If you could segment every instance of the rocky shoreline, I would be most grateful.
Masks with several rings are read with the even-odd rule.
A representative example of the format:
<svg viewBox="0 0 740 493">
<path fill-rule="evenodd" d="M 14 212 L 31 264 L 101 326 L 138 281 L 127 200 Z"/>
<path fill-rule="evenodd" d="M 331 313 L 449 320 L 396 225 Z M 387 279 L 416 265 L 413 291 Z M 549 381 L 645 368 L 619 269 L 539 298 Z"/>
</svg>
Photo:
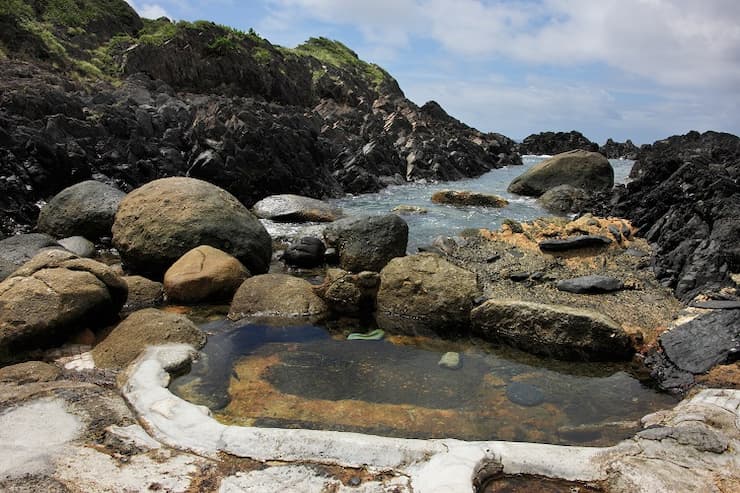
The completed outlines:
<svg viewBox="0 0 740 493">
<path fill-rule="evenodd" d="M 740 139 L 730 134 L 693 132 L 637 148 L 631 142 L 596 145 L 577 132 L 532 135 L 519 144 L 500 134 L 480 132 L 453 118 L 433 100 L 420 107 L 407 99 L 392 77 L 339 43 L 317 37 L 290 51 L 257 36 L 209 23 L 144 22 L 125 2 L 112 1 L 110 10 L 81 27 L 60 25 L 46 4 L 0 12 L 0 236 L 0 436 L 9 447 L 0 457 L 0 487 L 13 491 L 143 490 L 198 491 L 276 490 L 290 484 L 312 491 L 455 491 L 479 488 L 504 474 L 540 475 L 581 482 L 600 491 L 732 490 L 740 485 L 738 445 L 740 322 Z M 394 439 L 355 434 L 226 426 L 210 418 L 208 410 L 173 396 L 167 388 L 171 374 L 186 371 L 208 334 L 192 321 L 194 310 L 220 303 L 228 319 L 295 326 L 328 322 L 376 329 L 358 338 L 390 337 L 485 341 L 562 361 L 630 361 L 636 373 L 650 373 L 657 386 L 687 398 L 675 408 L 644 417 L 644 430 L 612 448 L 563 448 L 539 444 Z M 511 183 L 511 192 L 534 196 L 560 214 L 578 213 L 575 218 L 551 217 L 436 240 L 421 252 L 407 255 L 408 225 L 399 214 L 349 217 L 320 199 L 420 180 L 454 180 L 521 163 L 523 153 L 556 154 Z M 256 216 L 279 221 L 323 221 L 327 228 L 280 243 L 271 238 Z M 508 206 L 501 197 L 446 190 L 434 200 L 461 206 Z M 604 156 L 636 158 L 629 184 L 613 188 L 613 171 Z M 540 405 L 537 393 L 522 383 L 506 394 L 518 406 Z M 454 372 L 462 363 L 451 354 L 439 363 Z M 333 329 L 336 338 L 347 339 L 346 329 Z"/>
</svg>

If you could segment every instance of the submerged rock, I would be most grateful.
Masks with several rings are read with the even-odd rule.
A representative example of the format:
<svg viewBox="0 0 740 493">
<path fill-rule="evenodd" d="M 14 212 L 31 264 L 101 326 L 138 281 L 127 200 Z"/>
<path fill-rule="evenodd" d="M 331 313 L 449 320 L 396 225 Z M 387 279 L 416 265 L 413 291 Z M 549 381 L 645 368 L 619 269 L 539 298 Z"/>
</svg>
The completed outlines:
<svg viewBox="0 0 740 493">
<path fill-rule="evenodd" d="M 313 320 L 323 318 L 327 312 L 327 307 L 323 300 L 317 295 L 309 282 L 299 278 L 282 274 L 264 274 L 252 277 L 243 282 L 235 294 L 230 307 L 228 317 L 233 320 L 249 317 L 302 318 Z"/>
<path fill-rule="evenodd" d="M 64 189 L 52 198 L 40 211 L 37 227 L 39 231 L 61 238 L 73 236 L 81 236 L 93 240 L 111 236 L 111 230 L 117 209 L 125 193 L 109 185 L 93 180 L 87 180 Z"/>
<path fill-rule="evenodd" d="M 206 336 L 200 329 L 185 316 L 166 312 L 152 308 L 147 308 L 133 313 L 115 327 L 109 335 L 93 348 L 92 353 L 96 366 L 103 368 L 124 368 L 140 354 L 147 346 L 174 343 L 182 343 L 189 344 L 199 349 L 206 343 Z"/>
<path fill-rule="evenodd" d="M 257 217 L 282 222 L 331 222 L 336 220 L 343 215 L 341 209 L 333 206 L 326 202 L 316 199 L 297 195 L 287 194 L 272 195 L 265 198 L 256 203 L 253 207 L 253 211 Z"/>
<path fill-rule="evenodd" d="M 379 272 L 392 258 L 405 256 L 408 239 L 408 224 L 396 214 L 389 214 L 381 216 L 363 216 L 340 219 L 329 226 L 323 233 L 328 246 L 337 248 L 339 256 L 339 264 L 342 269 L 352 272 L 371 271 Z"/>
<path fill-rule="evenodd" d="M 436 203 L 460 206 L 478 206 L 500 208 L 504 207 L 509 204 L 507 200 L 499 196 L 465 191 L 443 190 L 434 193 L 431 198 L 432 202 Z"/>
<path fill-rule="evenodd" d="M 513 381 L 507 384 L 506 389 L 506 397 L 512 402 L 521 406 L 530 407 L 539 405 L 543 403 L 545 399 L 543 392 L 537 387 L 530 384 Z"/>
<path fill-rule="evenodd" d="M 551 188 L 561 185 L 569 185 L 589 191 L 612 189 L 614 182 L 614 172 L 608 160 L 601 154 L 579 150 L 575 150 L 556 155 L 537 164 L 512 181 L 507 190 L 511 193 L 539 197 Z"/>
<path fill-rule="evenodd" d="M 594 275 L 580 277 L 562 280 L 555 284 L 558 290 L 580 294 L 591 293 L 606 293 L 621 290 L 624 286 L 621 280 L 608 276 Z"/>
<path fill-rule="evenodd" d="M 17 349 L 33 347 L 46 347 L 62 341 L 72 333 L 86 327 L 97 328 L 103 326 L 116 318 L 127 297 L 127 284 L 112 269 L 105 265 L 89 259 L 81 259 L 68 252 L 60 250 L 51 250 L 40 253 L 0 284 L 0 359 L 5 359 Z"/>
<path fill-rule="evenodd" d="M 415 335 L 435 333 L 445 336 L 465 334 L 469 331 L 469 315 L 473 305 L 473 301 L 479 292 L 475 274 L 465 269 L 458 267 L 437 255 L 428 252 L 392 260 L 380 273 L 380 287 L 378 293 L 376 307 L 376 319 L 380 327 L 391 332 Z"/>
<path fill-rule="evenodd" d="M 628 335 L 620 326 L 610 319 L 594 311 L 584 310 L 561 305 L 549 305 L 520 301 L 510 301 L 490 300 L 472 310 L 471 317 L 473 332 L 488 340 L 509 344 L 522 350 L 559 359 L 592 361 L 603 360 L 628 360 L 634 352 Z"/>
<path fill-rule="evenodd" d="M 270 237 L 258 219 L 243 206 L 236 198 L 224 190 L 201 180 L 178 177 L 156 180 L 128 194 L 120 204 L 113 227 L 113 243 L 120 253 L 125 266 L 137 273 L 159 276 L 179 258 L 191 249 L 203 245 L 208 245 L 222 250 L 238 259 L 253 273 L 267 272 L 272 253 L 272 243 Z"/>
</svg>

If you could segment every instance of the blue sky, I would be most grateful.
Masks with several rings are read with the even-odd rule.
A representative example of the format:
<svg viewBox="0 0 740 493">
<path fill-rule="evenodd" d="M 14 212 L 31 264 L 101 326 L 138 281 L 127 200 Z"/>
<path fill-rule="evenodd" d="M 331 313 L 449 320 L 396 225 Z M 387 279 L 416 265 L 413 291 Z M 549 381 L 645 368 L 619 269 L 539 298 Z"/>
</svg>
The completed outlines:
<svg viewBox="0 0 740 493">
<path fill-rule="evenodd" d="M 324 36 L 344 42 L 364 59 L 385 67 L 397 80 L 407 96 L 418 104 L 435 99 L 453 116 L 484 131 L 496 131 L 516 139 L 542 131 L 578 130 L 601 144 L 609 137 L 643 144 L 691 130 L 716 130 L 740 134 L 740 3 L 736 0 L 267 0 L 128 0 L 144 18 L 164 15 L 177 20 L 210 20 L 245 30 L 251 27 L 275 44 L 292 47 L 313 36 Z"/>
</svg>

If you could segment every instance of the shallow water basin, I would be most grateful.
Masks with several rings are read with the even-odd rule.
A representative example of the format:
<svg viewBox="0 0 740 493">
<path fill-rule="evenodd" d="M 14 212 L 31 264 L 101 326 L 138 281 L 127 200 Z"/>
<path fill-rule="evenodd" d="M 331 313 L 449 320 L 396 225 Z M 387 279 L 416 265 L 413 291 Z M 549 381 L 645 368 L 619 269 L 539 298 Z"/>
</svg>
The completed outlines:
<svg viewBox="0 0 740 493">
<path fill-rule="evenodd" d="M 190 372 L 173 380 L 171 390 L 191 402 L 207 405 L 221 422 L 238 425 L 351 431 L 408 438 L 455 438 L 469 440 L 514 440 L 566 444 L 609 445 L 632 435 L 639 427 L 639 419 L 646 414 L 675 405 L 676 399 L 656 391 L 633 376 L 627 364 L 570 363 L 548 360 L 475 341 L 456 342 L 395 336 L 381 341 L 351 341 L 322 327 L 310 326 L 230 325 L 223 321 L 203 326 L 211 335 L 200 359 L 194 362 Z M 458 352 L 461 365 L 456 370 L 439 364 L 445 352 Z"/>
</svg>

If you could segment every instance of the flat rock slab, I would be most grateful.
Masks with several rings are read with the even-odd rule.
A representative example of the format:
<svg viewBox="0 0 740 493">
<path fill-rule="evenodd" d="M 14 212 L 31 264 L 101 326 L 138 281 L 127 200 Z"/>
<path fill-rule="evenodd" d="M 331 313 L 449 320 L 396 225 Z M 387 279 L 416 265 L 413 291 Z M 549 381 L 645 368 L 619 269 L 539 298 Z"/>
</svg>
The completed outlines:
<svg viewBox="0 0 740 493">
<path fill-rule="evenodd" d="M 552 239 L 544 240 L 539 243 L 539 248 L 544 252 L 560 252 L 583 248 L 604 247 L 610 245 L 613 240 L 604 236 L 594 235 L 579 235 L 561 239 Z"/>
<path fill-rule="evenodd" d="M 740 301 L 732 300 L 710 300 L 706 301 L 698 301 L 690 303 L 691 307 L 706 309 L 726 309 L 724 310 L 740 309 Z"/>
<path fill-rule="evenodd" d="M 612 277 L 597 275 L 589 275 L 580 277 L 562 280 L 558 282 L 556 286 L 558 290 L 579 294 L 605 293 L 621 290 L 624 286 L 621 280 Z"/>
<path fill-rule="evenodd" d="M 261 200 L 254 205 L 253 210 L 258 217 L 280 222 L 330 222 L 336 220 L 343 215 L 342 210 L 326 202 L 317 199 L 291 194 L 281 194 L 267 197 Z"/>
<path fill-rule="evenodd" d="M 723 310 L 709 313 L 696 318 L 665 333 L 660 338 L 660 343 L 666 355 L 673 364 L 680 369 L 695 374 L 704 373 L 716 365 L 727 362 L 737 357 L 740 350 L 740 310 Z"/>
</svg>

